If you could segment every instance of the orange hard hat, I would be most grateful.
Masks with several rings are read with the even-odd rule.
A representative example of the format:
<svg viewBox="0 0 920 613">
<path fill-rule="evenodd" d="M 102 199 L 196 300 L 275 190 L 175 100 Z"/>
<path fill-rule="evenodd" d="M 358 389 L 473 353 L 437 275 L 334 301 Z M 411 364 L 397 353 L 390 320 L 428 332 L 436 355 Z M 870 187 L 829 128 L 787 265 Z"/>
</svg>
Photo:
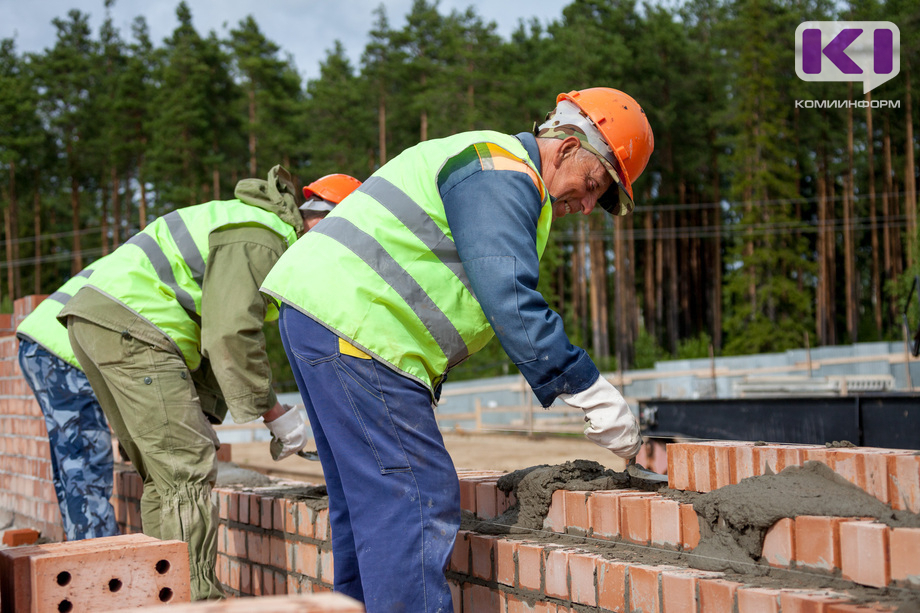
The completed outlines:
<svg viewBox="0 0 920 613">
<path fill-rule="evenodd" d="M 361 185 L 361 181 L 346 174 L 337 173 L 326 175 L 302 188 L 307 202 L 299 208 L 303 210 L 330 210 Z M 321 199 L 326 203 L 317 202 Z"/>
<path fill-rule="evenodd" d="M 564 101 L 572 103 L 589 118 L 605 142 L 606 147 L 594 148 L 618 186 L 618 190 L 608 189 L 599 202 L 604 209 L 613 214 L 624 215 L 632 211 L 634 205 L 632 184 L 643 172 L 654 149 L 654 138 L 651 126 L 643 109 L 632 97 L 619 90 L 603 87 L 560 93 L 557 97 L 557 106 Z"/>
</svg>

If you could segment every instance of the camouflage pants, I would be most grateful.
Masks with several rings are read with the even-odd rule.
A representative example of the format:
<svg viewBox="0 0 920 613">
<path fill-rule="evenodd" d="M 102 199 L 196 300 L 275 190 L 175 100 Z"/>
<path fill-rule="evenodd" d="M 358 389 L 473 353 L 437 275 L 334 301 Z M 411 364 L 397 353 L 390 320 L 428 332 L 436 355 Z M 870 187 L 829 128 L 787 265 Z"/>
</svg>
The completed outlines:
<svg viewBox="0 0 920 613">
<path fill-rule="evenodd" d="M 115 535 L 119 533 L 114 511 L 110 502 L 113 486 L 113 456 L 111 434 L 102 410 L 84 373 L 36 343 L 20 338 L 19 361 L 23 376 L 33 391 L 44 415 L 50 443 L 50 454 L 54 487 L 59 504 L 66 537 L 69 541 Z"/>
<path fill-rule="evenodd" d="M 183 357 L 177 350 L 166 349 L 171 343 L 164 337 L 162 346 L 157 346 L 72 316 L 67 323 L 72 347 L 91 384 L 115 434 L 144 482 L 140 505 L 143 531 L 147 535 L 166 540 L 182 540 L 188 543 L 192 600 L 223 598 L 223 592 L 216 575 L 218 517 L 211 496 L 217 473 L 216 449 L 219 445 L 216 433 L 201 408 L 199 397 Z"/>
</svg>

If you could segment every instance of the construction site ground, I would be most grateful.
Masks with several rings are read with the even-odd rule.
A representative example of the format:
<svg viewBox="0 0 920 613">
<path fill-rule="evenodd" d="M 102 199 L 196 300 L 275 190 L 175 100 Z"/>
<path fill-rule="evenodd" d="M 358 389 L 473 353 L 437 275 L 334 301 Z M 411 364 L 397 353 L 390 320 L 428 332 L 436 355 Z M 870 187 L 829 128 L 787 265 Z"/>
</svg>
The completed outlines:
<svg viewBox="0 0 920 613">
<path fill-rule="evenodd" d="M 443 433 L 446 446 L 457 469 L 499 470 L 508 472 L 545 464 L 554 465 L 578 459 L 593 460 L 612 470 L 621 471 L 625 468 L 625 462 L 610 452 L 594 444 L 579 433 L 574 435 L 538 435 L 460 432 L 452 431 Z M 319 462 L 310 461 L 298 456 L 291 456 L 277 463 L 271 459 L 268 442 L 232 443 L 232 461 L 240 466 L 272 476 L 319 484 L 324 482 Z"/>
</svg>

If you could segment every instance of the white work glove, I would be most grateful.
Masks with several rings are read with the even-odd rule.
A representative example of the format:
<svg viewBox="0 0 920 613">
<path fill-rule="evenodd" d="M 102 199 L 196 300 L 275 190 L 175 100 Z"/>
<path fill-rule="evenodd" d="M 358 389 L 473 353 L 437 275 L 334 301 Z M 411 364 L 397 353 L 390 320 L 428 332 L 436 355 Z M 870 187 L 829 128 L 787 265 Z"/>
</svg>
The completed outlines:
<svg viewBox="0 0 920 613">
<path fill-rule="evenodd" d="M 272 433 L 272 439 L 270 445 L 270 453 L 276 462 L 302 450 L 308 441 L 308 431 L 307 426 L 302 417 L 299 409 L 284 405 L 288 410 L 272 422 L 264 422 L 266 426 Z"/>
<path fill-rule="evenodd" d="M 587 438 L 596 444 L 609 450 L 618 456 L 627 460 L 636 456 L 642 444 L 639 422 L 632 413 L 619 391 L 604 376 L 599 376 L 595 383 L 585 390 L 575 394 L 560 394 L 559 398 L 572 407 L 579 408 L 585 412 L 585 424 L 584 432 Z"/>
</svg>

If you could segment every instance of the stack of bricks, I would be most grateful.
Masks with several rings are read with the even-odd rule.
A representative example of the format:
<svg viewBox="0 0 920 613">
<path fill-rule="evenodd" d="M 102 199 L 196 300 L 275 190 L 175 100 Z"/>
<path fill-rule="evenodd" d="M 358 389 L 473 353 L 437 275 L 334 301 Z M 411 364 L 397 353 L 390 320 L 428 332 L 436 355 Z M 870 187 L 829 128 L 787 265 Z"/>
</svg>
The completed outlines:
<svg viewBox="0 0 920 613">
<path fill-rule="evenodd" d="M 16 326 L 45 296 L 28 296 L 14 302 L 14 314 L 0 315 L 0 508 L 12 513 L 14 524 L 33 528 L 49 539 L 58 540 L 64 538 L 61 517 L 54 490 L 47 431 L 41 409 L 21 373 L 18 361 L 18 342 L 14 334 Z"/>
</svg>

